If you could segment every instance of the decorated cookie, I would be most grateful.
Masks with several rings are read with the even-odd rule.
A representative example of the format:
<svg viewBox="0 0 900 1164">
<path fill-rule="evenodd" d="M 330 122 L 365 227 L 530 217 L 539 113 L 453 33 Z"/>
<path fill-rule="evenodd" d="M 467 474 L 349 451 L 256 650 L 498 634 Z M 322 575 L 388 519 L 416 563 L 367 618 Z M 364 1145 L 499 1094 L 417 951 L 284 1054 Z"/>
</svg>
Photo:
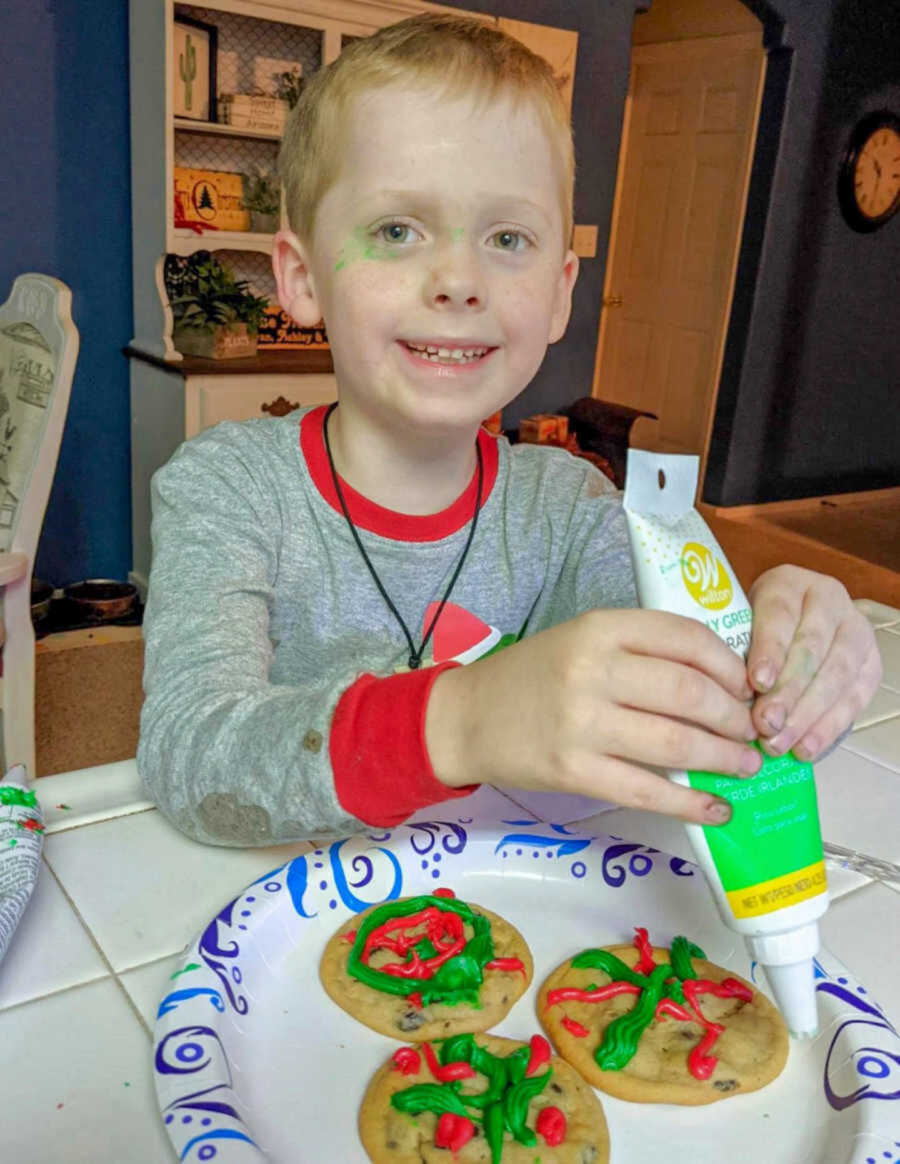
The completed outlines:
<svg viewBox="0 0 900 1164">
<path fill-rule="evenodd" d="M 553 971 L 540 989 L 537 1013 L 561 1055 L 593 1086 L 619 1098 L 640 1102 L 704 1104 L 762 1087 L 780 1075 L 788 1055 L 788 1032 L 780 1013 L 766 997 L 744 980 L 706 960 L 702 950 L 682 936 L 674 937 L 671 950 L 651 948 L 646 929 L 636 928 L 635 944 L 585 950 Z"/>
<path fill-rule="evenodd" d="M 535 1164 L 608 1164 L 609 1138 L 601 1103 L 575 1071 L 554 1055 L 544 1037 L 536 1034 L 528 1044 L 494 1036 L 465 1034 L 438 1042 L 400 1048 L 375 1074 L 363 1100 L 359 1118 L 360 1137 L 371 1160 L 378 1164 Z"/>
<path fill-rule="evenodd" d="M 487 1029 L 500 1022 L 531 982 L 533 971 L 532 957 L 522 935 L 505 920 L 483 908 L 457 900 L 450 890 L 440 890 L 436 894 L 395 900 L 370 909 L 347 921 L 327 943 L 320 965 L 320 977 L 327 992 L 337 1004 L 368 1027 L 396 1039 L 418 1041 Z"/>
</svg>

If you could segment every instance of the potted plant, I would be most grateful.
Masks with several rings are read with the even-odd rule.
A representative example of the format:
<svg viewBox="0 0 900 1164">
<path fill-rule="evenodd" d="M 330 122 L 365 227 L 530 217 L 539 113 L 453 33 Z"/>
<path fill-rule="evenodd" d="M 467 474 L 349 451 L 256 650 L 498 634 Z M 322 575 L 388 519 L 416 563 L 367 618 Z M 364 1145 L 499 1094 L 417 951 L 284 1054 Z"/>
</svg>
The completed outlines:
<svg viewBox="0 0 900 1164">
<path fill-rule="evenodd" d="M 248 280 L 235 280 L 233 273 L 207 251 L 200 251 L 187 258 L 168 256 L 166 266 L 166 281 L 173 317 L 173 343 L 176 349 L 184 354 L 220 359 L 255 355 L 257 347 L 258 330 L 264 320 L 268 299 L 250 293 Z"/>
<path fill-rule="evenodd" d="M 272 75 L 276 86 L 276 96 L 280 99 L 286 101 L 290 109 L 294 108 L 302 92 L 304 82 L 299 67 L 295 66 L 290 70 L 278 73 Z"/>
<path fill-rule="evenodd" d="M 273 233 L 278 229 L 280 222 L 280 187 L 277 179 L 270 171 L 254 166 L 251 172 L 242 174 L 243 191 L 242 196 L 243 205 L 250 213 L 250 231 L 260 233 Z"/>
</svg>

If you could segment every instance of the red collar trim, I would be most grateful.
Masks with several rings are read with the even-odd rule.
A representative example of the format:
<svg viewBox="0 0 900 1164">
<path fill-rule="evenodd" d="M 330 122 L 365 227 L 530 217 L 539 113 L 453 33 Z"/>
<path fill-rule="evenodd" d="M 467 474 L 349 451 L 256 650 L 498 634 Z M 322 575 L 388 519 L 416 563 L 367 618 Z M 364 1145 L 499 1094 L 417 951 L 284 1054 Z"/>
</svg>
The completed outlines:
<svg viewBox="0 0 900 1164">
<path fill-rule="evenodd" d="M 467 488 L 449 507 L 435 514 L 412 515 L 396 512 L 374 503 L 356 491 L 341 478 L 341 487 L 350 516 L 357 527 L 394 540 L 417 542 L 437 541 L 451 535 L 466 525 L 471 519 L 477 493 L 477 468 Z M 325 501 L 337 512 L 343 515 L 332 478 L 323 436 L 323 424 L 328 405 L 322 405 L 311 410 L 303 416 L 300 426 L 300 446 L 314 485 Z M 484 471 L 481 508 L 486 503 L 496 480 L 499 460 L 496 439 L 484 429 L 479 429 L 477 440 L 481 451 Z"/>
</svg>

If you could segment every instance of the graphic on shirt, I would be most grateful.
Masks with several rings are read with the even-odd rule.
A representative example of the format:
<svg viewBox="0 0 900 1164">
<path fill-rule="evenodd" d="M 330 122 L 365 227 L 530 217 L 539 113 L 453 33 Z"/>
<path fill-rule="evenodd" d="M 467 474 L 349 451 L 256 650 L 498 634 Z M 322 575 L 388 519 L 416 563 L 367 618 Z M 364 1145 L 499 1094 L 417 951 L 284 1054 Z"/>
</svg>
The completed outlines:
<svg viewBox="0 0 900 1164">
<path fill-rule="evenodd" d="M 434 664 L 449 661 L 454 661 L 465 664 L 493 653 L 515 642 L 520 636 L 513 633 L 502 634 L 500 630 L 487 624 L 465 609 L 449 601 L 444 607 L 432 633 L 431 646 Z M 439 607 L 439 602 L 431 602 L 427 608 L 423 620 L 423 635 L 431 623 Z"/>
</svg>

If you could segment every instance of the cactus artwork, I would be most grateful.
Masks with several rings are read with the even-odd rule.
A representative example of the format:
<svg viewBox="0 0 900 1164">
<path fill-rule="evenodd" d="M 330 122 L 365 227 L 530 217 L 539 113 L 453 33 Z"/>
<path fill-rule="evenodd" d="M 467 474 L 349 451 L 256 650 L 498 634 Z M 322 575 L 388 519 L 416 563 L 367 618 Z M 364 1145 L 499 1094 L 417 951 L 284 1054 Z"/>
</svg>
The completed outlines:
<svg viewBox="0 0 900 1164">
<path fill-rule="evenodd" d="M 189 33 L 185 40 L 185 51 L 179 55 L 179 72 L 185 87 L 185 106 L 189 111 L 192 107 L 192 83 L 196 76 L 196 51 Z"/>
</svg>

